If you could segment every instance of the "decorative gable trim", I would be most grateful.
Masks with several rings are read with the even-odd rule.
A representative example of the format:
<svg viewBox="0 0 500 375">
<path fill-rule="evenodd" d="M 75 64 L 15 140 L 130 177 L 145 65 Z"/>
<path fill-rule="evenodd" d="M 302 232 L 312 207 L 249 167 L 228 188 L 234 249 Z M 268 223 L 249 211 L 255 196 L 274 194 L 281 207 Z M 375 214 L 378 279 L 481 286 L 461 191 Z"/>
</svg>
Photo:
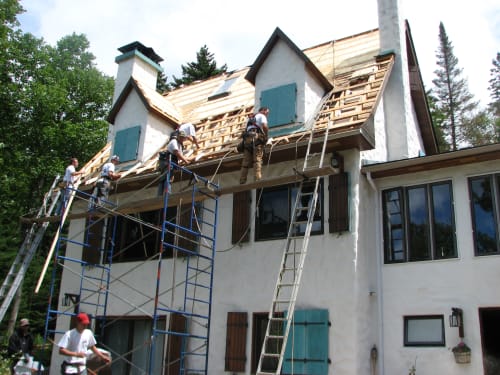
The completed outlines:
<svg viewBox="0 0 500 375">
<path fill-rule="evenodd" d="M 290 49 L 295 52 L 300 59 L 304 62 L 306 67 L 324 88 L 326 92 L 330 90 L 334 87 L 321 72 L 297 46 L 277 27 L 248 72 L 245 77 L 248 81 L 255 85 L 256 76 L 261 67 L 278 41 L 280 40 L 287 44 Z"/>
<path fill-rule="evenodd" d="M 153 101 L 150 97 L 151 93 L 146 94 L 146 90 L 141 87 L 133 78 L 130 78 L 111 109 L 109 114 L 106 120 L 112 124 L 113 124 L 118 114 L 129 95 L 132 90 L 136 91 L 141 101 L 145 107 L 149 111 L 154 112 L 161 117 L 166 119 L 167 121 L 172 122 L 176 125 L 180 124 L 180 115 L 176 113 L 177 114 L 172 114 L 165 111 L 161 109 L 156 105 L 153 104 Z M 161 99 L 167 102 L 167 99 L 163 98 Z M 156 93 L 154 94 L 161 95 Z"/>
</svg>

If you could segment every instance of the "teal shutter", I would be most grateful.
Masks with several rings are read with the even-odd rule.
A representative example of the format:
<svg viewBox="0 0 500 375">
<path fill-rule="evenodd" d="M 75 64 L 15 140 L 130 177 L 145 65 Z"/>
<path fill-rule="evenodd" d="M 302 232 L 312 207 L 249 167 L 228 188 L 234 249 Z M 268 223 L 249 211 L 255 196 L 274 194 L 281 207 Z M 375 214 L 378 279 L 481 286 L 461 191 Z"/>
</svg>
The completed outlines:
<svg viewBox="0 0 500 375">
<path fill-rule="evenodd" d="M 270 128 L 293 123 L 296 121 L 296 83 L 290 84 L 263 91 L 262 90 L 260 102 L 261 106 L 269 107 L 270 111 L 268 118 L 268 124 Z"/>
<path fill-rule="evenodd" d="M 137 158 L 141 130 L 141 126 L 137 126 L 119 131 L 115 134 L 114 148 L 113 154 L 120 156 L 120 162 L 124 162 L 138 159 Z"/>
<path fill-rule="evenodd" d="M 327 375 L 329 362 L 328 355 L 329 348 L 328 344 L 329 332 L 328 310 L 322 309 L 317 309 L 313 310 L 296 310 L 294 316 L 294 324 L 291 328 L 286 347 L 282 369 L 282 374 Z"/>
</svg>

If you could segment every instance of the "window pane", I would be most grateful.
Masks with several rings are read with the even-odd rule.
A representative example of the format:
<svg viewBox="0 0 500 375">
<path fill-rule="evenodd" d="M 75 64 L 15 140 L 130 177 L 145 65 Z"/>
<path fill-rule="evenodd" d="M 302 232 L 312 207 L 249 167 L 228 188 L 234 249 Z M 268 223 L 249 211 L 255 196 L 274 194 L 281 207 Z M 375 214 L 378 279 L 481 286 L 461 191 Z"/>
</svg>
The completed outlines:
<svg viewBox="0 0 500 375">
<path fill-rule="evenodd" d="M 497 252 L 497 223 L 494 208 L 494 200 L 492 186 L 491 184 L 492 180 L 491 176 L 474 178 L 470 180 L 470 188 L 472 211 L 473 217 L 474 235 L 476 254 L 481 255 Z"/>
<path fill-rule="evenodd" d="M 433 219 L 433 229 L 435 252 L 435 257 L 438 258 L 456 257 L 454 218 L 451 185 L 449 182 L 432 186 Z"/>
<path fill-rule="evenodd" d="M 316 207 L 314 214 L 314 219 L 313 224 L 311 230 L 311 234 L 315 234 L 322 233 L 322 222 L 323 224 L 322 215 L 323 212 L 322 207 L 322 199 L 323 193 L 322 185 L 323 187 L 322 180 L 319 187 L 318 197 Z M 301 200 L 299 203 L 299 207 L 305 208 L 309 206 L 309 205 L 312 200 L 312 194 L 314 191 L 315 186 L 315 182 L 304 182 L 302 186 L 302 195 Z M 298 189 L 298 187 L 292 187 L 292 194 L 290 204 L 290 218 L 293 213 L 293 205 L 295 201 Z M 303 210 L 297 218 L 297 221 L 307 221 L 307 210 Z M 304 234 L 306 226 L 306 224 L 300 224 L 300 234 Z"/>
<path fill-rule="evenodd" d="M 256 229 L 257 239 L 261 240 L 264 239 L 281 238 L 286 237 L 288 232 L 289 212 L 289 204 L 288 187 L 270 190 L 263 190 L 260 198 L 258 216 L 256 220 Z"/>
<path fill-rule="evenodd" d="M 422 260 L 431 259 L 429 235 L 429 220 L 427 196 L 425 187 L 418 187 L 414 188 L 409 188 L 407 193 L 408 197 L 408 214 L 409 226 L 408 230 L 409 246 L 409 256 L 410 260 Z"/>
<path fill-rule="evenodd" d="M 443 316 L 421 316 L 417 317 L 404 317 L 405 329 L 405 336 L 404 340 L 405 346 L 445 346 Z"/>
<path fill-rule="evenodd" d="M 385 191 L 383 196 L 384 200 L 384 232 L 385 262 L 404 261 L 405 259 L 404 235 L 402 197 L 402 191 L 398 188 L 397 190 Z"/>
</svg>

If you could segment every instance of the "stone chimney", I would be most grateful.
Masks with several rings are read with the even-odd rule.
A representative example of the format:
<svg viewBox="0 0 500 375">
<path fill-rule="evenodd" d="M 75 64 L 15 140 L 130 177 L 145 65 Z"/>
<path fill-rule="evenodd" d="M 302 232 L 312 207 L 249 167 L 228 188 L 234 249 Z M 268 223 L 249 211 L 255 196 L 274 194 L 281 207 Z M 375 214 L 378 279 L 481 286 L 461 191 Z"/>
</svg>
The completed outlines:
<svg viewBox="0 0 500 375">
<path fill-rule="evenodd" d="M 136 41 L 117 49 L 123 54 L 116 57 L 115 61 L 118 65 L 118 70 L 115 82 L 115 86 L 113 98 L 113 103 L 116 101 L 128 81 L 132 77 L 138 81 L 143 85 L 154 89 L 156 85 L 158 73 L 164 70 L 158 65 L 163 59 L 155 53 L 153 49 L 145 46 L 139 42 Z"/>
</svg>

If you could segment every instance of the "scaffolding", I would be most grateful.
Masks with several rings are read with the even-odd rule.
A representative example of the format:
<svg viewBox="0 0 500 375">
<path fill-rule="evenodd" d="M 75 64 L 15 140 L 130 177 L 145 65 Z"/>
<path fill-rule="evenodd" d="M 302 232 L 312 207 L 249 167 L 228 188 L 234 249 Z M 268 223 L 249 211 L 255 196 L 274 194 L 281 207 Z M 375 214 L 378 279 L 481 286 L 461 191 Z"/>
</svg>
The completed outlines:
<svg viewBox="0 0 500 375">
<path fill-rule="evenodd" d="M 45 324 L 45 342 L 53 341 L 56 334 L 64 334 L 62 330 L 54 328 L 56 319 L 65 316 L 70 319 L 79 312 L 85 312 L 91 315 L 93 327 L 97 337 L 105 338 L 105 329 L 108 325 L 108 306 L 111 296 L 127 304 L 125 296 L 117 296 L 111 285 L 119 279 L 124 283 L 123 276 L 113 278 L 111 268 L 116 251 L 117 224 L 119 220 L 130 220 L 159 232 L 161 241 L 157 253 L 145 262 L 156 260 L 158 269 L 154 296 L 140 306 L 130 303 L 131 311 L 140 311 L 152 319 L 150 338 L 147 343 L 148 359 L 146 368 L 139 368 L 130 359 L 131 353 L 119 353 L 99 339 L 99 346 L 110 352 L 113 360 L 125 361 L 129 367 L 133 367 L 134 373 L 151 374 L 207 374 L 213 279 L 219 186 L 166 158 L 166 154 L 160 153 L 161 172 L 157 190 L 163 199 L 160 224 L 144 222 L 140 217 L 121 213 L 120 206 L 108 201 L 87 212 L 84 233 L 65 234 L 66 228 L 62 219 L 56 237 L 57 241 L 52 261 L 52 275 L 50 285 L 50 295 Z M 62 302 L 55 293 L 57 283 L 61 283 L 69 277 L 78 282 L 80 287 L 67 293 L 60 292 Z M 89 207 L 85 203 L 93 201 L 92 195 L 77 189 L 71 189 L 71 193 L 64 196 L 85 202 L 79 207 Z M 85 256 L 70 256 L 65 249 L 69 244 L 81 248 Z M 166 279 L 165 257 L 171 258 L 172 278 L 170 286 Z M 173 341 L 179 341 L 177 353 L 171 350 Z M 180 294 L 184 297 L 181 305 L 173 296 Z M 173 193 L 171 180 L 178 180 Z M 71 205 L 64 202 L 63 210 L 69 210 Z M 176 269 L 180 263 L 184 270 Z M 63 211 L 62 218 L 68 213 Z"/>
</svg>

